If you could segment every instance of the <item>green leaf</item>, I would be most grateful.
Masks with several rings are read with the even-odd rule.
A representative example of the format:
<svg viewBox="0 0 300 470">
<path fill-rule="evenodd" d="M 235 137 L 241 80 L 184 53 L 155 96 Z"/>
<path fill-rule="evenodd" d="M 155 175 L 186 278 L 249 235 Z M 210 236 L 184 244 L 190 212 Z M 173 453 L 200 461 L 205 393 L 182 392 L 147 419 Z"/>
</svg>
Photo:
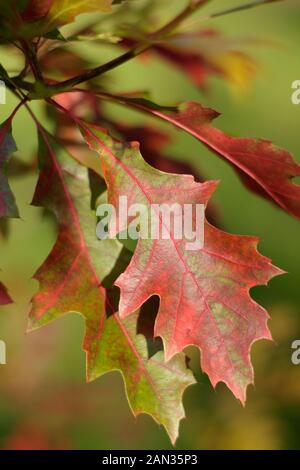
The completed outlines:
<svg viewBox="0 0 300 470">
<path fill-rule="evenodd" d="M 134 314 L 122 321 L 117 314 L 107 318 L 102 332 L 96 359 L 94 365 L 95 377 L 100 376 L 112 370 L 120 370 L 123 375 L 130 404 L 134 414 L 149 413 L 157 422 L 165 427 L 173 443 L 177 440 L 179 423 L 185 416 L 182 404 L 182 396 L 186 388 L 195 382 L 192 373 L 187 369 L 184 354 L 178 354 L 169 361 L 165 363 L 163 351 L 159 351 L 149 359 L 145 336 L 136 334 L 136 328 L 138 315 Z"/>
</svg>

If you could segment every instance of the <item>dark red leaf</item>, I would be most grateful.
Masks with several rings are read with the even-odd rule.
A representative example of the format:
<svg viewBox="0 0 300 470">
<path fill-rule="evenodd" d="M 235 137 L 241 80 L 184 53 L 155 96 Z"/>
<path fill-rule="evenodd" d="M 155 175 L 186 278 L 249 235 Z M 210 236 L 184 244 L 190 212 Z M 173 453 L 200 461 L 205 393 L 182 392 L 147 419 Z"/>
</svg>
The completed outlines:
<svg viewBox="0 0 300 470">
<path fill-rule="evenodd" d="M 251 188 L 262 194 L 269 199 L 270 198 L 284 210 L 295 217 L 300 218 L 300 186 L 293 182 L 293 178 L 300 175 L 300 165 L 296 163 L 292 156 L 289 152 L 274 145 L 271 141 L 252 138 L 242 138 L 230 136 L 212 125 L 212 121 L 219 116 L 219 113 L 211 109 L 202 107 L 199 103 L 191 102 L 187 103 L 177 112 L 164 112 L 145 105 L 131 98 L 123 97 L 123 102 L 132 107 L 151 114 L 192 135 L 217 155 L 232 165 L 235 170 L 244 175 L 247 181 L 247 187 L 250 187 L 249 180 L 251 180 Z"/>
</svg>

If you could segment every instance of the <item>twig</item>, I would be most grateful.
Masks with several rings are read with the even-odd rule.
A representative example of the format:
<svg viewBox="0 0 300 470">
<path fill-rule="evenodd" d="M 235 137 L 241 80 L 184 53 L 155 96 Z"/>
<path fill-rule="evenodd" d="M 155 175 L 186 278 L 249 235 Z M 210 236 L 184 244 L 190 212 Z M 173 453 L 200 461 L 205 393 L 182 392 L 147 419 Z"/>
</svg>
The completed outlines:
<svg viewBox="0 0 300 470">
<path fill-rule="evenodd" d="M 173 33 L 182 23 L 186 19 L 200 8 L 211 0 L 190 0 L 186 8 L 168 23 L 151 34 L 133 48 L 116 58 L 96 68 L 88 70 L 77 76 L 67 80 L 53 84 L 44 84 L 44 88 L 48 91 L 50 97 L 58 93 L 70 91 L 73 87 L 97 77 L 119 66 L 136 57 L 143 52 L 151 48 L 154 43 L 158 42 L 169 34 Z M 201 17 L 196 21 L 202 21 L 223 16 L 228 14 L 247 10 L 255 7 L 277 2 L 284 0 L 256 0 L 249 3 Z M 19 77 L 15 77 L 9 80 L 9 84 L 10 88 L 14 87 L 23 89 L 29 92 L 34 92 L 34 85 L 23 80 Z M 39 81 L 43 81 L 42 74 L 37 61 L 36 54 L 31 49 L 30 62 L 34 75 Z M 4 76 L 3 81 L 8 82 Z"/>
<path fill-rule="evenodd" d="M 139 55 L 143 52 L 150 48 L 153 44 L 155 42 L 163 36 L 167 35 L 174 31 L 184 20 L 211 0 L 191 0 L 185 9 L 168 23 L 153 33 L 149 35 L 147 39 L 140 43 L 132 49 L 109 62 L 98 67 L 89 70 L 80 75 L 56 84 L 48 86 L 54 90 L 64 90 L 97 77 L 123 64 Z"/>
<path fill-rule="evenodd" d="M 230 14 L 239 12 L 251 9 L 256 7 L 265 5 L 269 3 L 273 3 L 281 1 L 285 1 L 283 0 L 255 0 L 255 1 L 242 5 L 224 10 L 217 12 L 211 14 L 204 17 L 199 18 L 200 21 L 203 20 L 211 19 L 216 18 Z"/>
</svg>

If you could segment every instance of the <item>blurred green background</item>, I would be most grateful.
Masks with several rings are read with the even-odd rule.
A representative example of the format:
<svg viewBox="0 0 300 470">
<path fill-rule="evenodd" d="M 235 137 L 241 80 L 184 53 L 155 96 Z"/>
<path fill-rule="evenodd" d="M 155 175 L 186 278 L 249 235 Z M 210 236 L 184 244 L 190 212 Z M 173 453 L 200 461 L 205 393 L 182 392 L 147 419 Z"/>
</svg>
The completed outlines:
<svg viewBox="0 0 300 470">
<path fill-rule="evenodd" d="M 0 338 L 7 342 L 7 365 L 0 367 L 0 447 L 6 449 L 170 449 L 171 445 L 166 433 L 147 416 L 133 417 L 126 401 L 121 376 L 116 371 L 89 385 L 85 384 L 85 357 L 81 350 L 83 323 L 79 316 L 69 315 L 34 333 L 26 334 L 26 326 L 31 297 L 38 288 L 32 277 L 53 246 L 56 235 L 54 219 L 42 218 L 42 210 L 29 206 L 38 174 L 32 173 L 21 179 L 12 179 L 11 184 L 17 196 L 22 219 L 10 222 L 10 238 L 0 240 L 0 277 L 7 285 L 15 304 L 0 308 Z M 291 363 L 291 343 L 300 337 L 300 223 L 264 200 L 248 192 L 241 184 L 234 171 L 190 137 L 174 131 L 174 140 L 169 153 L 189 163 L 208 178 L 221 180 L 215 198 L 223 227 L 230 232 L 261 237 L 260 251 L 289 273 L 272 281 L 268 287 L 255 288 L 252 292 L 253 297 L 269 310 L 271 316 L 270 327 L 276 342 L 261 341 L 253 346 L 252 355 L 256 376 L 255 387 L 249 387 L 246 408 L 241 406 L 222 383 L 214 392 L 207 378 L 199 369 L 199 356 L 196 350 L 189 350 L 198 384 L 189 388 L 184 397 L 187 419 L 182 422 L 177 449 L 300 449 L 300 367 Z M 291 104 L 291 83 L 300 78 L 300 9 L 299 0 L 285 2 L 247 11 L 202 24 L 219 29 L 232 37 L 244 36 L 271 40 L 274 44 L 252 46 L 252 52 L 262 67 L 247 93 L 233 93 L 220 79 L 211 79 L 208 93 L 202 94 L 178 71 L 158 60 L 149 62 L 136 60 L 109 74 L 111 88 L 121 91 L 149 89 L 156 100 L 167 103 L 188 100 L 197 100 L 222 112 L 217 125 L 234 135 L 264 137 L 291 151 L 300 163 L 300 107 Z M 36 145 L 34 126 L 23 109 L 17 116 L 15 127 L 20 159 L 30 162 Z M 84 44 L 79 48 L 95 65 L 113 55 L 116 50 L 108 47 L 99 54 L 96 46 Z M 205 10 L 210 11 L 241 3 L 241 1 L 215 0 Z M 16 101 L 10 95 L 7 106 L 0 106 L 1 122 L 8 114 Z M 0 61 L 8 63 L 12 60 L 1 47 Z M 45 123 L 45 113 L 36 103 L 34 107 Z M 127 111 L 117 109 L 122 119 L 127 119 Z M 175 8 L 184 3 L 180 0 L 169 2 Z M 130 120 L 137 120 L 137 115 L 130 113 Z"/>
</svg>

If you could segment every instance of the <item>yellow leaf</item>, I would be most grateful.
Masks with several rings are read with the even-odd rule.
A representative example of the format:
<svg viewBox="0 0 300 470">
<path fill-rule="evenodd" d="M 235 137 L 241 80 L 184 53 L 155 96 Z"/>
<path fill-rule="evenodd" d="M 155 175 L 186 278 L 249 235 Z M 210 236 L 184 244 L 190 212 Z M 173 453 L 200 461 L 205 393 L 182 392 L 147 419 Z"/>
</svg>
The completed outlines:
<svg viewBox="0 0 300 470">
<path fill-rule="evenodd" d="M 47 16 L 46 22 L 46 26 L 47 30 L 51 29 L 55 27 L 70 23 L 75 19 L 77 15 L 84 13 L 95 12 L 111 12 L 112 0 L 54 0 Z"/>
<path fill-rule="evenodd" d="M 217 68 L 222 72 L 224 76 L 229 82 L 234 92 L 238 92 L 243 93 L 247 92 L 250 86 L 252 81 L 256 75 L 259 69 L 259 65 L 250 57 L 246 54 L 239 52 L 231 51 L 227 53 L 213 59 L 212 61 Z"/>
</svg>

